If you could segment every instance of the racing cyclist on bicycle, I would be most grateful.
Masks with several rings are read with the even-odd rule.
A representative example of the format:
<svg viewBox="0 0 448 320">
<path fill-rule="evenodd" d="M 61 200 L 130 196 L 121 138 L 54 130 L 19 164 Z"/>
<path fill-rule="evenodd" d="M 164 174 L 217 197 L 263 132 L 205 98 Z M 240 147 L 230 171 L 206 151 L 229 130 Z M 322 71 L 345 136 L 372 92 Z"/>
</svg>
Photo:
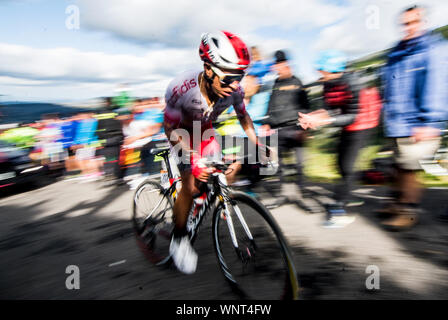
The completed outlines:
<svg viewBox="0 0 448 320">
<path fill-rule="evenodd" d="M 204 62 L 203 70 L 183 73 L 172 81 L 167 88 L 165 97 L 166 105 L 164 120 L 164 126 L 165 132 L 172 146 L 173 154 L 181 162 L 178 166 L 181 174 L 182 188 L 175 202 L 173 209 L 174 213 L 175 225 L 170 246 L 170 254 L 177 268 L 183 273 L 190 274 L 195 272 L 197 264 L 197 255 L 190 243 L 186 229 L 188 214 L 193 202 L 193 196 L 200 193 L 196 181 L 206 182 L 213 169 L 204 166 L 204 157 L 207 149 L 216 151 L 219 147 L 213 135 L 203 139 L 203 133 L 207 130 L 213 130 L 212 124 L 223 111 L 233 105 L 242 127 L 250 140 L 264 150 L 265 147 L 258 143 L 252 120 L 245 109 L 244 99 L 244 93 L 239 83 L 243 78 L 250 63 L 250 58 L 248 50 L 244 42 L 237 36 L 229 32 L 222 31 L 215 34 L 206 33 L 202 35 L 199 50 L 200 59 Z M 226 173 L 232 173 L 227 177 L 230 184 L 241 166 L 238 162 L 233 162 Z M 192 129 L 200 123 L 200 131 Z"/>
</svg>

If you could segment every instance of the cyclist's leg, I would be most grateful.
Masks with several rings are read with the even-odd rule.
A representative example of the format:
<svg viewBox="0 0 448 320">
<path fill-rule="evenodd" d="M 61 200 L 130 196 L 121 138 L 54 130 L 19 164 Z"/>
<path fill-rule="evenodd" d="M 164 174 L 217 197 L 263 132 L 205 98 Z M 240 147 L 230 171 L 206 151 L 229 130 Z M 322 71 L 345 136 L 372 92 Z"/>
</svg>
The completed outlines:
<svg viewBox="0 0 448 320">
<path fill-rule="evenodd" d="M 173 210 L 175 219 L 175 228 L 174 233 L 179 235 L 183 233 L 184 235 L 186 232 L 186 226 L 189 209 L 191 208 L 193 201 L 193 195 L 199 192 L 195 186 L 195 179 L 190 169 L 186 169 L 181 172 L 182 187 L 174 204 Z"/>
<path fill-rule="evenodd" d="M 181 272 L 188 274 L 194 273 L 196 269 L 198 257 L 191 245 L 186 228 L 189 210 L 191 208 L 193 201 L 193 195 L 198 191 L 195 185 L 195 179 L 190 170 L 181 170 L 182 188 L 175 202 L 173 210 L 175 221 L 175 225 L 172 239 L 170 245 L 170 253 L 174 263 Z"/>
</svg>

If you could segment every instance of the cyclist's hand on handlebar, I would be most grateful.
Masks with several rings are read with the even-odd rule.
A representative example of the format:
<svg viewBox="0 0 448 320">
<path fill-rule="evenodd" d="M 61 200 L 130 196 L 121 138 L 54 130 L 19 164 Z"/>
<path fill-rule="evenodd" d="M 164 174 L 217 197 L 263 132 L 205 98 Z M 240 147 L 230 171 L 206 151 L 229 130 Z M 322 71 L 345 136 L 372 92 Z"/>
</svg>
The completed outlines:
<svg viewBox="0 0 448 320">
<path fill-rule="evenodd" d="M 198 175 L 195 175 L 195 178 L 200 181 L 203 182 L 207 182 L 211 173 L 213 173 L 214 169 L 212 168 L 205 168 L 205 169 L 201 171 Z"/>
<path fill-rule="evenodd" d="M 195 155 L 192 155 L 191 163 L 192 173 L 196 179 L 203 182 L 207 182 L 208 179 L 211 173 L 213 173 L 216 169 L 207 167 L 206 163 L 206 159 L 199 156 L 199 155 L 193 154 Z"/>
</svg>

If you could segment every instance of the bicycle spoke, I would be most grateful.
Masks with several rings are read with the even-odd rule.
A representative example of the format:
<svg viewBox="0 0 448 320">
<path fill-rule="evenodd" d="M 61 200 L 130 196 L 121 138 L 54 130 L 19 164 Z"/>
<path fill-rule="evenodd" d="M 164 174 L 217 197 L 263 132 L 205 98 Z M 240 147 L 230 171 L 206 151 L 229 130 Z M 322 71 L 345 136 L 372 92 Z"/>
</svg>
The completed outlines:
<svg viewBox="0 0 448 320">
<path fill-rule="evenodd" d="M 152 181 L 145 181 L 136 191 L 134 198 L 134 205 L 133 216 L 134 228 L 137 234 L 137 240 L 141 242 L 149 259 L 156 264 L 163 264 L 169 261 L 169 250 L 170 236 L 173 228 L 172 213 L 172 204 L 171 200 L 167 195 L 165 191 L 159 184 Z"/>
<path fill-rule="evenodd" d="M 288 254 L 285 253 L 286 245 L 283 240 L 278 238 L 278 232 L 270 221 L 271 217 L 249 200 L 247 196 L 242 196 L 238 199 L 233 199 L 225 215 L 226 220 L 221 218 L 222 213 L 218 210 L 214 216 L 214 241 L 222 271 L 226 277 L 237 290 L 244 299 L 278 299 L 286 295 L 290 290 L 297 290 L 296 275 Z M 229 226 L 229 222 L 232 222 L 233 230 Z M 236 241 L 238 246 L 233 246 Z"/>
</svg>

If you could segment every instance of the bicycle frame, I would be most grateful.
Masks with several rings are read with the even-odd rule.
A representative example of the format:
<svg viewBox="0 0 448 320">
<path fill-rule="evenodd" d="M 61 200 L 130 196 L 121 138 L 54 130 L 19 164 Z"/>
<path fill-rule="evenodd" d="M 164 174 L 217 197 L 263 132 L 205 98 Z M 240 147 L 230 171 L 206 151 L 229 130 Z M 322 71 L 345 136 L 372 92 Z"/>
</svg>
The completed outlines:
<svg viewBox="0 0 448 320">
<path fill-rule="evenodd" d="M 245 291 L 241 290 L 239 282 L 234 277 L 233 268 L 228 268 L 227 252 L 233 248 L 242 263 L 243 269 L 253 261 L 257 261 L 256 254 L 259 249 L 243 214 L 239 208 L 239 204 L 246 204 L 262 216 L 270 229 L 274 233 L 282 253 L 284 262 L 291 286 L 285 284 L 285 289 L 291 290 L 292 298 L 297 298 L 298 285 L 293 262 L 285 239 L 269 212 L 263 209 L 263 205 L 242 192 L 234 192 L 228 185 L 225 173 L 228 167 L 224 163 L 208 163 L 217 170 L 210 175 L 201 195 L 205 194 L 204 201 L 200 204 L 194 201 L 188 213 L 187 222 L 187 232 L 192 245 L 196 238 L 200 227 L 208 213 L 213 211 L 212 232 L 218 261 L 225 278 L 229 281 L 233 289 L 237 290 L 239 294 L 246 295 Z M 149 230 L 153 230 L 157 236 L 161 235 L 161 245 L 162 259 L 157 261 L 157 265 L 165 265 L 172 261 L 167 249 L 171 236 L 173 221 L 170 216 L 164 216 L 172 210 L 172 205 L 176 197 L 177 189 L 177 184 L 181 181 L 179 177 L 174 177 L 169 159 L 169 151 L 165 150 L 158 153 L 164 158 L 170 185 L 166 188 L 155 182 L 146 182 L 150 186 L 156 186 L 150 192 L 157 191 L 159 196 L 163 195 L 154 208 L 145 220 L 150 226 Z M 157 215 L 153 216 L 154 212 L 159 209 Z M 164 198 L 166 204 L 161 207 Z M 239 233 L 236 237 L 237 226 Z M 160 226 L 157 230 L 157 225 L 161 222 Z M 220 237 L 223 231 L 224 238 Z M 141 190 L 145 189 L 143 183 Z M 258 230 L 256 226 L 252 231 Z M 221 251 L 226 246 L 227 250 Z M 238 280 L 240 275 L 236 273 Z"/>
<path fill-rule="evenodd" d="M 211 174 L 206 190 L 200 195 L 207 194 L 203 204 L 199 206 L 194 201 L 187 218 L 187 232 L 191 241 L 194 242 L 201 224 L 205 216 L 212 211 L 213 206 L 216 205 L 215 207 L 221 206 L 224 210 L 225 219 L 230 233 L 232 242 L 236 250 L 238 250 L 238 243 L 235 232 L 232 217 L 229 211 L 228 205 L 231 200 L 229 197 L 229 190 L 226 177 L 224 173 L 225 169 L 225 166 L 221 164 L 215 164 L 215 166 L 218 170 L 215 173 Z M 181 181 L 179 177 L 174 177 L 170 162 L 168 156 L 168 151 L 160 155 L 162 156 L 167 168 L 170 185 L 163 193 L 174 201 L 175 201 L 177 189 L 177 184 Z M 236 215 L 247 235 L 252 242 L 253 237 L 247 224 L 238 206 L 234 205 L 233 207 Z M 157 204 L 151 213 L 149 213 L 146 219 L 151 218 L 152 214 L 160 204 L 163 198 Z"/>
</svg>

